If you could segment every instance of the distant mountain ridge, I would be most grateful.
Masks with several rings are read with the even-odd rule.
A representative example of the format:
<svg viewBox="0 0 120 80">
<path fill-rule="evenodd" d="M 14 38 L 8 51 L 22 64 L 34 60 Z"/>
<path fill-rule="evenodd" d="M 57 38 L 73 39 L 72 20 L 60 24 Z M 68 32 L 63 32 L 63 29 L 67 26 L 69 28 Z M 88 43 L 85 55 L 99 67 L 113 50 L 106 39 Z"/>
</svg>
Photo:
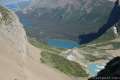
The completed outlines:
<svg viewBox="0 0 120 80">
<path fill-rule="evenodd" d="M 17 12 L 17 13 L 20 17 L 22 16 L 26 16 L 31 20 L 33 28 L 32 26 L 31 30 L 32 36 L 37 38 L 39 40 L 43 40 L 43 41 L 48 39 L 49 38 L 60 38 L 73 40 L 77 41 L 80 34 L 83 34 L 96 31 L 97 30 L 105 23 L 107 19 L 114 4 L 111 1 L 107 0 L 33 0 L 33 2 L 27 8 L 22 11 L 24 12 Z"/>
</svg>

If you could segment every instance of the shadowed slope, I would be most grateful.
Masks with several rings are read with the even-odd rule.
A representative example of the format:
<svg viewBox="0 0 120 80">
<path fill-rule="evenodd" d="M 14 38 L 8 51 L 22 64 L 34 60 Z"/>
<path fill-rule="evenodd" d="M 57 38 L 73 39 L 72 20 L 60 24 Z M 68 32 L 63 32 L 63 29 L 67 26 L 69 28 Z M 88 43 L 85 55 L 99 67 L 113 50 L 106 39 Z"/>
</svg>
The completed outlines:
<svg viewBox="0 0 120 80">
<path fill-rule="evenodd" d="M 120 19 L 120 11 L 119 0 L 116 0 L 115 5 L 112 10 L 108 19 L 106 23 L 96 32 L 83 35 L 81 35 L 79 36 L 80 42 L 79 43 L 81 44 L 88 43 L 96 39 L 102 35 L 110 28 L 116 24 Z"/>
</svg>

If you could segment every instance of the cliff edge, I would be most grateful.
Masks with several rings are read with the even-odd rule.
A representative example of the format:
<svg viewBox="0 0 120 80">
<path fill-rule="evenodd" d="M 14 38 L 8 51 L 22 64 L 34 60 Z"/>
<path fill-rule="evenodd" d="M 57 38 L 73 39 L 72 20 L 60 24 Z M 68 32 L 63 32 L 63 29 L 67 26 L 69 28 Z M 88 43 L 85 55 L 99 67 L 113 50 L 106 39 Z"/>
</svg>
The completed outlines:
<svg viewBox="0 0 120 80">
<path fill-rule="evenodd" d="M 72 80 L 69 77 L 56 70 L 49 67 L 45 65 L 40 62 L 40 54 L 41 50 L 34 47 L 30 44 L 29 43 L 27 40 L 26 32 L 25 31 L 22 24 L 19 21 L 18 17 L 12 12 L 2 7 L 0 7 L 0 80 Z"/>
</svg>

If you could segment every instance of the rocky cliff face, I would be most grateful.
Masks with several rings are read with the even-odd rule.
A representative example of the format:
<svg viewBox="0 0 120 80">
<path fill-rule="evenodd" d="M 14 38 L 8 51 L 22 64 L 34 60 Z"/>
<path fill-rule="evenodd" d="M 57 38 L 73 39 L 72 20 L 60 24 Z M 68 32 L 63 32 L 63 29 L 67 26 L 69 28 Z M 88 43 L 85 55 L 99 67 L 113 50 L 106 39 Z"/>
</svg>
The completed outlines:
<svg viewBox="0 0 120 80">
<path fill-rule="evenodd" d="M 2 11 L 2 8 L 0 13 L 1 15 L 1 19 L 0 19 L 2 23 L 0 25 L 0 35 L 1 39 L 0 37 L 1 42 L 0 40 L 1 43 L 3 39 L 3 41 L 7 43 L 4 44 L 14 46 L 14 50 L 16 50 L 19 54 L 22 53 L 20 54 L 25 54 L 26 52 L 25 48 L 26 50 L 26 40 L 27 42 L 26 34 L 21 23 L 20 24 L 19 20 L 15 14 L 6 10 Z M 6 20 L 5 18 L 6 16 Z"/>
<path fill-rule="evenodd" d="M 0 67 L 1 65 L 0 70 L 1 70 L 0 75 L 0 79 L 3 80 L 16 80 L 17 78 L 21 80 L 25 79 L 25 78 L 22 66 L 23 66 L 23 58 L 26 54 L 26 45 L 27 43 L 26 34 L 23 28 L 21 22 L 20 24 L 19 20 L 15 14 L 8 10 L 2 7 L 0 7 Z"/>
<path fill-rule="evenodd" d="M 18 17 L 12 12 L 2 7 L 0 7 L 0 80 L 71 80 L 70 78 L 59 72 L 57 72 L 53 69 L 52 69 L 45 65 L 41 63 L 40 62 L 40 50 L 30 45 L 27 40 L 26 34 L 22 25 L 19 21 Z"/>
</svg>

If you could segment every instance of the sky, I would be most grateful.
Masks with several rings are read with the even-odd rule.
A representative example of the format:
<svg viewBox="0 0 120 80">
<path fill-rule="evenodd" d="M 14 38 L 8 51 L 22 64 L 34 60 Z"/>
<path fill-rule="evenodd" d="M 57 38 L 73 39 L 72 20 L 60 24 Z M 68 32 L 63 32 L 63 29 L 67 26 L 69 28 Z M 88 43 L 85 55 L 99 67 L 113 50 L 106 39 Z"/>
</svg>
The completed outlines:
<svg viewBox="0 0 120 80">
<path fill-rule="evenodd" d="M 0 0 L 0 5 L 4 6 L 12 10 L 17 11 L 22 9 L 23 7 L 24 6 L 30 3 L 32 1 L 30 0 Z"/>
</svg>

